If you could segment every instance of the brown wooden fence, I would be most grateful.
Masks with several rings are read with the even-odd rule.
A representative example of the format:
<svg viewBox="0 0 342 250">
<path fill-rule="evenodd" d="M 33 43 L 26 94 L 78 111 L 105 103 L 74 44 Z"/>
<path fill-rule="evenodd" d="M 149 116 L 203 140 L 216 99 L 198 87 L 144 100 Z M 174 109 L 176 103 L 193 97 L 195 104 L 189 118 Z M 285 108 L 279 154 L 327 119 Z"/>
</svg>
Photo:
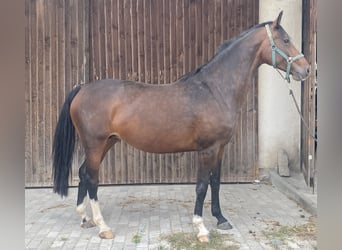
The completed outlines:
<svg viewBox="0 0 342 250">
<path fill-rule="evenodd" d="M 67 94 L 74 84 L 105 78 L 131 79 L 156 84 L 165 84 L 174 81 L 180 76 L 205 63 L 212 57 L 219 44 L 258 22 L 258 1 L 250 0 L 91 0 L 25 0 L 26 29 L 25 27 L 26 43 L 25 49 L 26 69 L 25 97 L 26 109 L 25 160 L 26 178 L 26 186 L 51 186 L 51 148 L 53 135 L 59 111 Z M 104 184 L 145 183 L 187 183 L 196 181 L 196 167 L 198 159 L 196 153 L 154 154 L 142 152 L 122 142 L 117 144 L 108 153 L 101 166 L 100 182 Z M 256 159 L 257 155 L 257 88 L 256 83 L 248 94 L 247 103 L 242 107 L 240 119 L 234 138 L 226 148 L 223 161 L 222 181 L 229 182 L 253 181 L 257 175 Z M 82 148 L 77 144 L 70 184 L 76 185 L 78 178 L 78 168 L 83 159 Z"/>
</svg>

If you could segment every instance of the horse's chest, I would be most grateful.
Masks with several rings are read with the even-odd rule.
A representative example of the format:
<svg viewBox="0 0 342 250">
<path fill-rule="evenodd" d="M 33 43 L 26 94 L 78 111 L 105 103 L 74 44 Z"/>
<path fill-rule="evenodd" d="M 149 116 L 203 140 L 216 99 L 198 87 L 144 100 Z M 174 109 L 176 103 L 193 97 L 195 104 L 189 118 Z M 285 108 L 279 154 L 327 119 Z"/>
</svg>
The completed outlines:
<svg viewBox="0 0 342 250">
<path fill-rule="evenodd" d="M 200 147 L 205 147 L 211 145 L 216 142 L 223 144 L 227 143 L 230 139 L 232 134 L 235 122 L 234 121 L 235 119 L 233 115 L 229 117 L 224 115 L 219 112 L 215 114 L 208 115 L 205 117 L 203 117 L 202 124 L 198 125 L 197 136 L 197 141 Z"/>
</svg>

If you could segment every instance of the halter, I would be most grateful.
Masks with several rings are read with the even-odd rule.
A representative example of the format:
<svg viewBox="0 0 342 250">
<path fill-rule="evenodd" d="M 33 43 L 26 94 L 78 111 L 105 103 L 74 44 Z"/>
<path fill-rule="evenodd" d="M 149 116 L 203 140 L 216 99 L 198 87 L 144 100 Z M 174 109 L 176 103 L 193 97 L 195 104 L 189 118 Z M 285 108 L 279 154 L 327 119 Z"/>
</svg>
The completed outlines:
<svg viewBox="0 0 342 250">
<path fill-rule="evenodd" d="M 273 66 L 284 79 L 289 83 L 290 83 L 290 77 L 289 79 L 290 70 L 292 62 L 293 62 L 298 59 L 303 57 L 305 56 L 301 53 L 294 57 L 290 57 L 286 55 L 283 51 L 276 46 L 272 37 L 272 34 L 268 24 L 265 25 L 265 26 L 270 42 L 272 49 L 272 64 Z M 294 96 L 293 91 L 288 83 L 287 86 L 289 89 L 289 94 L 291 95 L 295 105 L 298 113 L 299 113 L 301 119 L 309 134 L 313 139 L 313 140 L 317 142 L 318 140 L 315 135 L 313 135 L 310 131 L 310 129 L 305 120 L 300 110 L 297 102 Z M 277 53 L 284 58 L 287 62 L 286 76 L 284 77 L 276 67 L 276 53 Z"/>
<path fill-rule="evenodd" d="M 301 53 L 297 55 L 294 57 L 287 56 L 283 51 L 276 46 L 272 37 L 272 34 L 268 23 L 265 26 L 270 42 L 272 49 L 272 64 L 275 69 L 277 69 L 276 66 L 276 53 L 277 53 L 284 58 L 287 62 L 286 76 L 284 77 L 281 75 L 283 78 L 289 82 L 290 82 L 290 78 L 289 78 L 291 66 L 294 61 L 300 58 L 304 57 L 305 56 Z M 279 71 L 278 72 L 281 74 Z"/>
</svg>

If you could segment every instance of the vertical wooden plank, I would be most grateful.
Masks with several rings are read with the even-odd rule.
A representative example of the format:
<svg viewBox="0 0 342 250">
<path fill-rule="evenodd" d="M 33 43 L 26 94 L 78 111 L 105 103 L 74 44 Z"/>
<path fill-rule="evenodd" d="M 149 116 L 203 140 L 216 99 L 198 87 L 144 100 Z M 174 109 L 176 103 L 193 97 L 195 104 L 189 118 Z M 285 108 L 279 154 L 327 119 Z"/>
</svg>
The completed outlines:
<svg viewBox="0 0 342 250">
<path fill-rule="evenodd" d="M 90 0 L 82 0 L 78 6 L 78 13 L 79 13 L 78 17 L 79 27 L 78 32 L 79 32 L 78 36 L 80 42 L 78 48 L 79 48 L 78 53 L 78 58 L 80 65 L 79 75 L 80 81 L 84 83 L 88 83 L 89 81 L 89 28 L 90 30 L 89 23 L 89 4 Z"/>
<path fill-rule="evenodd" d="M 176 33 L 177 31 L 176 38 L 176 51 L 177 58 L 176 56 L 177 64 L 177 78 L 178 78 L 184 74 L 184 50 L 182 45 L 183 43 L 184 30 L 182 30 L 183 25 L 182 25 L 184 17 L 183 14 L 183 6 L 182 1 L 185 1 L 183 0 L 177 0 L 176 3 Z"/>
<path fill-rule="evenodd" d="M 64 64 L 65 70 L 65 74 L 64 76 L 65 80 L 64 84 L 65 84 L 64 88 L 65 88 L 64 94 L 64 98 L 62 98 L 62 103 L 64 103 L 65 99 L 65 98 L 71 89 L 72 82 L 72 78 L 71 53 L 71 39 L 72 33 L 71 35 L 72 18 L 73 4 L 72 0 L 66 2 L 65 11 L 65 60 Z"/>
<path fill-rule="evenodd" d="M 151 14 L 152 16 L 150 4 L 150 0 L 145 0 L 144 3 L 144 24 L 145 34 L 144 38 L 145 62 L 144 61 L 145 67 L 145 81 L 148 83 L 152 83 L 151 72 L 151 35 L 150 20 Z"/>
<path fill-rule="evenodd" d="M 176 4 L 172 3 L 172 5 L 170 2 L 170 81 L 172 82 L 176 80 L 177 78 L 176 57 L 177 59 L 176 50 L 177 49 L 176 42 Z"/>
<path fill-rule="evenodd" d="M 212 7 L 207 6 L 209 7 L 208 14 L 208 59 L 212 58 L 212 57 L 214 54 L 216 49 L 215 42 L 215 10 L 214 6 Z"/>
<path fill-rule="evenodd" d="M 202 45 L 203 59 L 203 63 L 208 61 L 209 59 L 208 51 L 209 37 L 209 31 L 208 33 L 209 25 L 209 15 L 207 3 L 209 2 L 202 0 L 202 6 L 203 4 L 202 11 Z"/>
<path fill-rule="evenodd" d="M 206 62 L 204 60 L 203 62 L 203 57 L 202 38 L 202 24 L 201 26 L 202 18 L 202 1 L 196 1 L 195 3 L 196 5 L 195 13 L 196 11 L 195 18 L 196 31 L 195 44 L 195 55 L 196 55 L 195 59 L 195 63 L 196 67 L 198 67 Z"/>
<path fill-rule="evenodd" d="M 100 75 L 100 79 L 108 78 L 108 72 L 109 68 L 107 64 L 106 56 L 107 50 L 106 42 L 108 34 L 106 31 L 106 25 L 105 4 L 105 0 L 98 0 L 97 3 L 99 6 L 99 33 L 100 31 L 99 37 L 100 41 L 99 43 L 100 63 L 100 71 L 99 69 Z"/>
<path fill-rule="evenodd" d="M 58 100 L 58 115 L 63 104 L 65 95 L 65 62 L 65 10 L 64 1 L 60 0 L 58 0 L 57 9 L 57 31 L 58 37 L 57 46 L 57 58 L 58 62 L 57 63 L 58 71 L 57 78 L 58 86 L 57 90 Z"/>
<path fill-rule="evenodd" d="M 51 107 L 50 107 L 52 114 L 52 121 L 51 121 L 53 129 L 52 132 L 52 136 L 54 136 L 54 130 L 56 126 L 57 122 L 58 112 L 59 108 L 58 103 L 58 83 L 59 85 L 58 78 L 58 2 L 53 0 L 52 5 L 52 10 L 50 14 L 52 22 L 51 25 L 51 57 L 52 55 L 51 62 L 52 83 L 51 90 L 52 88 L 51 102 Z M 52 152 L 51 150 L 50 153 Z"/>
<path fill-rule="evenodd" d="M 196 69 L 199 65 L 196 64 L 197 53 L 196 49 L 198 45 L 197 46 L 196 32 L 197 34 L 196 15 L 196 6 L 194 1 L 192 1 L 190 2 L 189 11 L 190 14 L 187 21 L 190 25 L 190 44 L 189 48 L 183 48 L 185 49 L 189 49 L 190 51 L 190 57 L 188 69 L 190 69 L 182 73 L 187 73 L 188 71 Z"/>
<path fill-rule="evenodd" d="M 222 37 L 222 41 L 227 40 L 228 40 L 228 19 L 228 3 L 227 1 L 229 0 L 222 0 L 221 17 L 221 27 Z"/>
<path fill-rule="evenodd" d="M 45 152 L 45 160 L 44 164 L 45 168 L 45 185 L 49 185 L 52 181 L 51 179 L 52 173 L 51 155 L 52 149 L 53 134 L 52 115 L 51 109 L 52 105 L 53 88 L 52 87 L 52 34 L 51 30 L 53 25 L 52 12 L 52 2 L 44 2 L 45 15 L 44 16 L 44 23 L 45 27 L 44 34 L 45 48 L 44 46 L 45 64 L 45 74 L 44 85 L 46 86 L 46 90 L 44 98 L 45 107 L 45 146 L 44 144 Z"/>
<path fill-rule="evenodd" d="M 189 72 L 194 69 L 192 67 L 191 69 L 191 64 L 190 62 L 192 58 L 191 59 L 191 55 L 190 48 L 191 50 L 190 43 L 192 46 L 194 41 L 191 40 L 191 32 L 193 33 L 195 29 L 194 22 L 191 22 L 190 4 L 190 0 L 183 0 L 183 17 L 184 15 L 182 26 L 182 30 L 179 30 L 179 34 L 181 31 L 183 34 L 183 39 L 182 45 L 184 53 L 183 56 L 184 67 L 183 71 L 185 72 Z"/>
<path fill-rule="evenodd" d="M 137 37 L 138 43 L 138 56 L 137 60 L 138 64 L 138 81 L 143 82 L 145 82 L 145 50 L 144 52 L 145 45 L 145 41 L 144 37 L 145 33 L 144 22 L 144 1 L 137 1 L 137 19 L 138 39 Z"/>
<path fill-rule="evenodd" d="M 235 1 L 228 1 L 228 15 L 229 19 L 228 26 L 228 39 L 229 39 L 233 38 L 236 34 L 235 17 Z"/>
<path fill-rule="evenodd" d="M 156 20 L 155 21 L 157 25 L 157 70 L 158 80 L 158 84 L 162 84 L 164 83 L 163 68 L 163 54 L 164 38 L 163 34 L 164 30 L 163 23 L 164 23 L 163 18 L 164 20 L 163 4 L 163 0 L 158 0 L 156 6 L 158 15 L 155 15 Z"/>
<path fill-rule="evenodd" d="M 31 7 L 31 3 L 29 0 L 25 0 L 25 181 L 26 185 L 32 183 L 32 179 L 33 175 L 32 170 L 33 166 L 32 161 L 32 140 L 33 142 L 32 133 L 32 118 L 31 87 L 32 83 L 31 74 L 31 68 L 32 64 L 31 57 L 31 50 L 32 46 L 31 41 L 31 13 L 30 9 Z"/>
<path fill-rule="evenodd" d="M 119 9 L 119 0 L 112 0 L 112 17 L 113 17 L 111 25 L 112 26 L 113 40 L 113 75 L 114 73 L 113 78 L 120 78 L 119 69 L 120 60 L 119 55 Z M 115 152 L 117 152 L 116 149 Z"/>
<path fill-rule="evenodd" d="M 39 49 L 37 51 L 37 86 L 36 84 L 37 90 L 37 137 L 38 145 L 37 160 L 38 158 L 37 167 L 38 167 L 37 172 L 38 182 L 44 182 L 44 173 L 45 169 L 43 165 L 45 161 L 45 154 L 44 141 L 43 139 L 45 135 L 44 119 L 45 117 L 45 108 L 44 104 L 43 97 L 45 93 L 44 78 L 44 21 L 43 23 L 44 17 L 44 10 L 42 1 L 37 1 L 37 45 Z"/>
<path fill-rule="evenodd" d="M 104 8 L 103 13 L 104 11 L 104 21 L 103 19 L 104 27 L 105 40 L 104 47 L 104 61 L 106 69 L 105 70 L 106 74 L 105 77 L 108 78 L 113 78 L 113 52 L 112 45 L 113 47 L 112 26 L 112 1 L 110 0 L 105 0 L 103 8 Z"/>
<path fill-rule="evenodd" d="M 150 23 L 151 27 L 150 31 L 151 37 L 151 63 L 150 61 L 151 67 L 151 83 L 156 84 L 158 83 L 158 64 L 157 66 L 158 60 L 158 32 L 157 34 L 158 29 L 157 24 L 158 20 L 154 17 L 158 16 L 158 8 L 157 3 L 158 5 L 158 0 L 151 0 L 151 10 Z"/>
<path fill-rule="evenodd" d="M 131 80 L 132 78 L 132 40 L 131 27 L 131 9 L 130 0 L 125 0 L 124 3 L 124 17 L 122 25 L 123 30 L 122 31 L 124 36 L 122 42 L 123 42 L 125 46 L 124 47 L 125 52 L 124 57 L 125 66 L 126 70 L 125 75 L 123 79 Z"/>
<path fill-rule="evenodd" d="M 222 33 L 221 28 L 221 1 L 215 1 L 214 8 L 215 13 L 214 24 L 214 43 L 215 51 L 222 42 L 222 38 L 221 37 Z"/>
<path fill-rule="evenodd" d="M 91 3 L 91 9 L 90 13 L 91 23 L 91 38 L 92 36 L 91 42 L 92 40 L 91 49 L 91 54 L 92 70 L 91 81 L 96 80 L 100 78 L 100 63 L 99 42 L 100 37 L 99 30 L 99 7 L 97 3 L 97 1 L 92 0 Z"/>
<path fill-rule="evenodd" d="M 37 57 L 38 66 L 37 71 L 37 126 L 38 146 L 37 157 L 38 161 L 37 164 L 38 182 L 44 182 L 44 175 L 45 169 L 43 165 L 45 161 L 45 151 L 44 144 L 45 130 L 44 126 L 45 114 L 45 107 L 43 97 L 45 93 L 44 78 L 44 21 L 43 23 L 44 17 L 44 12 L 43 1 L 37 1 L 37 46 L 38 46 Z"/>
<path fill-rule="evenodd" d="M 38 166 L 37 165 L 39 161 L 37 156 L 38 150 L 38 137 L 37 126 L 38 122 L 37 113 L 38 106 L 37 79 L 37 64 L 38 66 L 37 57 L 37 18 L 36 3 L 35 1 L 31 1 L 30 9 L 31 13 L 31 45 L 32 43 L 31 52 L 31 77 L 32 81 L 31 88 L 32 122 L 32 173 L 33 177 L 32 180 L 33 184 L 37 184 L 37 170 Z"/>
<path fill-rule="evenodd" d="M 131 56 L 132 70 L 132 74 L 131 79 L 135 81 L 139 81 L 138 72 L 138 46 L 138 22 L 137 15 L 138 17 L 137 8 L 137 1 L 135 0 L 131 0 L 131 11 L 130 9 L 131 15 L 131 41 L 132 51 Z"/>
</svg>

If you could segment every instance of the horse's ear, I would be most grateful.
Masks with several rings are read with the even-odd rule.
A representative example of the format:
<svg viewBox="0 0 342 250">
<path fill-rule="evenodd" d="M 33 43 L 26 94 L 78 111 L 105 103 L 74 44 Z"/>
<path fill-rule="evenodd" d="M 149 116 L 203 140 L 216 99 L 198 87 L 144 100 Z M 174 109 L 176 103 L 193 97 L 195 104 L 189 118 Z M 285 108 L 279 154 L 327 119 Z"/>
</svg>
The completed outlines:
<svg viewBox="0 0 342 250">
<path fill-rule="evenodd" d="M 273 27 L 278 28 L 279 28 L 280 23 L 282 18 L 283 12 L 284 11 L 280 11 L 280 12 L 276 20 L 273 21 Z"/>
</svg>

